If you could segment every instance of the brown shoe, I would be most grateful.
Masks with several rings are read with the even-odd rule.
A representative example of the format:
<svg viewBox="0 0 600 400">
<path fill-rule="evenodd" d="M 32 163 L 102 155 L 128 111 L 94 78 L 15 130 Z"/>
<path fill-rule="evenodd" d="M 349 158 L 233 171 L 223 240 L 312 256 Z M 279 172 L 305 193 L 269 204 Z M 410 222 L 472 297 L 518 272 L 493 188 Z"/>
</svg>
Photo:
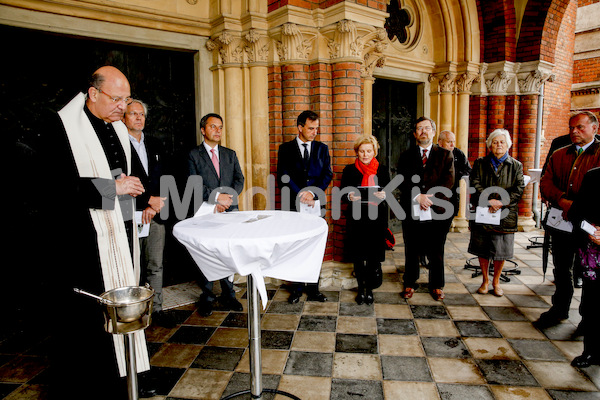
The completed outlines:
<svg viewBox="0 0 600 400">
<path fill-rule="evenodd" d="M 407 287 L 409 288 L 405 288 L 403 292 L 401 292 L 401 297 L 405 299 L 411 299 L 415 291 L 413 288 Z"/>
<path fill-rule="evenodd" d="M 431 294 L 434 300 L 439 301 L 443 300 L 445 296 L 442 289 L 434 289 Z"/>
</svg>

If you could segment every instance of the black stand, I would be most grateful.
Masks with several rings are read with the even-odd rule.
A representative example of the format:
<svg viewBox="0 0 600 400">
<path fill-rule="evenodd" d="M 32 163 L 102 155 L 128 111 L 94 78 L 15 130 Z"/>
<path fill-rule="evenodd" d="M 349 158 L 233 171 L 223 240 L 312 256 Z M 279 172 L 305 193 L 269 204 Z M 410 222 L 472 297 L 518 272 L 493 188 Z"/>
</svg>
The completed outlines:
<svg viewBox="0 0 600 400">
<path fill-rule="evenodd" d="M 249 358 L 251 381 L 251 389 L 238 392 L 222 398 L 221 400 L 228 400 L 246 394 L 250 394 L 253 399 L 261 399 L 263 392 L 280 394 L 295 400 L 302 400 L 291 394 L 281 391 L 273 389 L 262 389 L 262 382 L 261 342 L 259 294 L 252 275 L 247 275 L 247 281 L 248 307 L 248 322 L 249 344 Z"/>
<path fill-rule="evenodd" d="M 519 275 L 522 273 L 518 268 L 518 264 L 514 261 L 510 260 L 506 260 L 505 263 L 510 263 L 514 265 L 514 267 L 508 269 L 504 268 L 501 274 L 500 279 L 504 282 L 510 282 L 510 277 L 509 279 L 508 274 L 515 275 Z M 480 265 L 478 263 L 478 257 L 474 257 L 467 259 L 464 268 L 474 270 L 473 274 L 471 275 L 473 279 L 474 278 L 482 274 Z M 491 261 L 489 264 L 489 270 L 493 276 L 493 264 Z M 473 264 L 476 260 L 478 264 Z"/>
<path fill-rule="evenodd" d="M 531 244 L 527 246 L 527 249 L 536 248 L 542 248 L 543 246 L 544 237 L 542 236 L 535 236 L 528 239 L 530 243 Z"/>
</svg>

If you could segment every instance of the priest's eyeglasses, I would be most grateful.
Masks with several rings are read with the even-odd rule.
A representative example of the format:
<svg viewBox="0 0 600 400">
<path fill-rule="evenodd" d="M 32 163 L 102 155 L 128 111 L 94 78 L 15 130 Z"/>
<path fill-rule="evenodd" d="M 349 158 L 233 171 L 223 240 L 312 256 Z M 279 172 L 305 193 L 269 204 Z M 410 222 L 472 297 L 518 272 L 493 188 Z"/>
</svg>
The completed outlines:
<svg viewBox="0 0 600 400">
<path fill-rule="evenodd" d="M 123 102 L 127 105 L 129 105 L 132 103 L 133 99 L 130 97 L 123 98 L 121 97 L 115 97 L 107 93 L 101 89 L 100 88 L 96 88 L 98 91 L 99 92 L 105 95 L 110 98 L 112 102 L 116 104 L 122 102 Z"/>
</svg>

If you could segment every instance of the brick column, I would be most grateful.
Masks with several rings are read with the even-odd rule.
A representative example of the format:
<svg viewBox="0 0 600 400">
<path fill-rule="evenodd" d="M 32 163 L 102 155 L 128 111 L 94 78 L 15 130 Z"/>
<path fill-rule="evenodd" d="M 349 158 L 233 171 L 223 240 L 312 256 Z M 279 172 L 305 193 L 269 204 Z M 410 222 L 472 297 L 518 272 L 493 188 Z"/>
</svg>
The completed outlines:
<svg viewBox="0 0 600 400">
<path fill-rule="evenodd" d="M 534 168 L 535 158 L 536 126 L 538 99 L 538 95 L 529 94 L 527 95 L 522 95 L 520 99 L 520 104 L 519 133 L 518 138 L 517 151 L 514 156 L 523 164 L 524 174 L 527 175 L 530 168 Z M 532 201 L 533 185 L 527 185 L 523 195 L 519 203 L 519 225 L 528 226 L 533 225 L 532 214 Z"/>
<path fill-rule="evenodd" d="M 356 155 L 353 148 L 353 142 L 362 133 L 362 118 L 361 103 L 362 89 L 361 66 L 360 62 L 340 62 L 332 64 L 332 91 L 333 113 L 333 151 L 332 164 L 334 175 L 334 186 L 339 186 L 342 172 L 345 166 L 354 162 Z M 333 235 L 334 251 L 333 255 L 335 260 L 343 260 L 343 239 L 345 231 L 345 220 L 333 221 Z"/>
</svg>

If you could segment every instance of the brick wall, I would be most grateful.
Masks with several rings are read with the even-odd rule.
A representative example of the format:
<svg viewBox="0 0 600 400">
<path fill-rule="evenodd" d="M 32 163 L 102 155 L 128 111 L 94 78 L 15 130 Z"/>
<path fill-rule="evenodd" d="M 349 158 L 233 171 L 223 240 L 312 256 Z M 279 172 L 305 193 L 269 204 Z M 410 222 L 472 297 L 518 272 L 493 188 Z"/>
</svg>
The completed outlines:
<svg viewBox="0 0 600 400">
<path fill-rule="evenodd" d="M 600 57 L 594 57 L 596 58 L 583 59 L 574 61 L 573 70 L 573 83 L 583 83 L 587 82 L 600 81 Z"/>
<path fill-rule="evenodd" d="M 480 6 L 484 11 L 480 18 L 480 23 L 482 46 L 481 50 L 482 58 L 485 62 L 491 63 L 504 60 L 511 61 L 515 61 L 516 33 L 516 21 L 514 5 L 512 1 L 504 0 L 500 1 L 494 0 L 480 0 Z"/>
<path fill-rule="evenodd" d="M 319 63 L 309 64 L 292 64 L 269 68 L 270 168 L 272 174 L 276 174 L 277 150 L 280 144 L 297 136 L 296 120 L 298 115 L 303 110 L 310 109 L 318 113 L 320 125 L 318 140 L 329 145 L 334 175 L 333 181 L 326 192 L 327 196 L 327 211 L 326 218 L 330 230 L 324 260 L 341 260 L 343 255 L 343 242 L 345 230 L 345 223 L 344 219 L 333 221 L 331 214 L 331 191 L 333 186 L 339 186 L 343 169 L 347 165 L 355 161 L 353 142 L 362 133 L 363 119 L 363 80 L 361 76 L 361 64 L 357 62 L 342 62 L 331 64 Z M 277 207 L 280 206 L 280 198 L 277 192 Z"/>
<path fill-rule="evenodd" d="M 545 87 L 544 112 L 543 119 L 544 141 L 540 155 L 540 165 L 543 165 L 552 140 L 557 137 L 568 133 L 568 123 L 571 104 L 571 89 L 573 81 L 573 61 L 574 41 L 575 23 L 577 8 L 577 4 L 573 1 L 565 11 L 560 29 L 557 35 L 557 40 L 555 50 L 555 67 L 553 71 L 555 78 L 553 82 L 546 82 Z"/>
</svg>

